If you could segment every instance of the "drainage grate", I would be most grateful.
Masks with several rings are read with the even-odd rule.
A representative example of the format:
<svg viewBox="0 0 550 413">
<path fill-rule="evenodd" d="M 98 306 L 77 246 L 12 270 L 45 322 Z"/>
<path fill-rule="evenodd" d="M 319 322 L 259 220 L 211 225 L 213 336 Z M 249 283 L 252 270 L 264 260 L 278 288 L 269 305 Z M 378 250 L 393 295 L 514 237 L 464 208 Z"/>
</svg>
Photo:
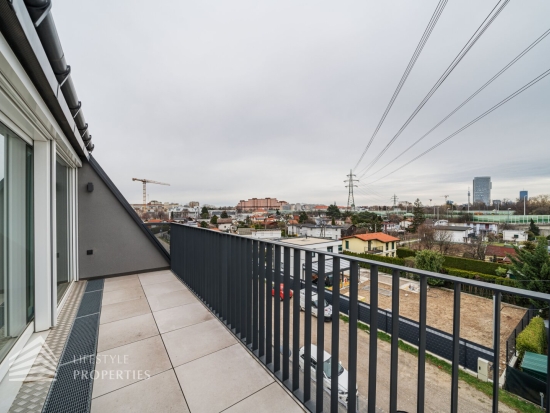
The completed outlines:
<svg viewBox="0 0 550 413">
<path fill-rule="evenodd" d="M 90 315 L 78 318 L 75 319 L 72 329 L 61 359 L 60 364 L 62 365 L 76 360 L 77 363 L 88 356 L 95 356 L 96 352 L 96 339 L 90 339 L 90 337 L 98 337 L 99 319 L 100 313 Z"/>
<path fill-rule="evenodd" d="M 63 412 L 86 413 L 90 412 L 93 383 L 93 375 L 95 371 L 95 362 L 103 288 L 103 280 L 93 280 L 87 284 L 86 291 L 83 295 L 78 312 L 73 324 L 59 363 L 57 367 L 55 379 L 51 386 L 41 413 L 54 413 Z"/>
<path fill-rule="evenodd" d="M 99 279 L 95 280 L 92 280 L 87 282 L 87 284 L 85 292 L 86 293 L 99 290 L 102 290 L 104 285 L 104 279 Z"/>
<path fill-rule="evenodd" d="M 51 387 L 43 409 L 41 413 L 48 413 L 71 412 L 75 413 L 82 412 L 89 412 L 91 403 L 92 387 L 93 381 L 91 376 L 93 373 L 95 363 L 89 364 L 69 363 L 58 367 L 56 374 L 56 378 Z"/>
<path fill-rule="evenodd" d="M 90 292 L 84 294 L 81 302 L 79 310 L 77 314 L 77 318 L 80 317 L 85 316 L 99 312 L 101 307 L 102 290 Z"/>
</svg>

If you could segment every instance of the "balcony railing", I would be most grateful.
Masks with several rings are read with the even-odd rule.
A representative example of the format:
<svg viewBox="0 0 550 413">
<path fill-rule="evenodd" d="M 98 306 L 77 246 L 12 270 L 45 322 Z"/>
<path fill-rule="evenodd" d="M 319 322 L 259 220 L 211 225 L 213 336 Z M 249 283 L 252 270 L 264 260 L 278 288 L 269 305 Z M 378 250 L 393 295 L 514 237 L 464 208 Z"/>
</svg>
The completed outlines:
<svg viewBox="0 0 550 413">
<path fill-rule="evenodd" d="M 391 317 L 386 319 L 386 327 L 381 329 L 391 332 L 390 375 L 388 388 L 377 388 L 378 348 L 379 317 L 368 317 L 370 336 L 368 347 L 368 387 L 358 389 L 359 396 L 366 391 L 369 399 L 360 406 L 353 390 L 357 388 L 358 373 L 358 323 L 365 304 L 359 302 L 359 264 L 370 264 L 370 314 L 379 314 L 379 262 L 348 256 L 349 272 L 346 276 L 350 282 L 348 298 L 343 296 L 336 284 L 330 292 L 322 288 L 314 289 L 312 282 L 312 253 L 318 254 L 318 285 L 324 285 L 325 263 L 330 260 L 332 274 L 339 274 L 343 255 L 293 246 L 279 242 L 260 240 L 176 224 L 171 225 L 171 263 L 173 271 L 286 387 L 311 411 L 339 411 L 345 407 L 348 412 L 364 411 L 377 412 L 377 392 L 389 392 L 389 412 L 397 413 L 400 394 L 398 392 L 399 365 L 398 354 L 401 322 L 392 322 Z M 417 331 L 418 364 L 415 411 L 423 412 L 429 398 L 439 398 L 439 394 L 426 394 L 426 356 L 428 332 L 434 330 L 427 327 L 428 279 L 442 280 L 453 285 L 453 329 L 449 341 L 452 366 L 449 410 L 456 413 L 459 408 L 459 370 L 463 341 L 460 337 L 462 288 L 468 286 L 492 291 L 494 300 L 493 329 L 492 412 L 499 412 L 499 400 L 501 300 L 503 294 L 538 300 L 550 305 L 550 295 L 384 263 L 384 270 L 391 269 L 391 313 L 399 314 L 400 272 L 418 276 L 419 309 Z M 348 379 L 344 389 L 339 378 L 341 363 L 331 362 L 327 368 L 312 368 L 313 360 L 326 360 L 325 348 L 325 332 L 330 336 L 331 360 L 341 360 L 340 353 L 347 351 Z M 330 325 L 325 326 L 324 316 L 316 317 L 316 344 L 312 338 L 312 312 L 325 315 L 325 297 L 331 300 L 333 317 Z M 348 315 L 348 333 L 341 333 L 340 314 L 342 310 Z M 347 350 L 339 346 L 341 338 L 347 339 Z M 303 257 L 305 255 L 305 271 L 300 279 Z M 549 397 L 544 398 L 546 410 L 550 407 Z M 550 394 L 550 381 L 546 382 L 546 395 Z M 281 299 L 275 287 L 282 284 Z M 302 322 L 300 315 L 300 307 L 306 312 Z M 312 354 L 312 344 L 316 346 L 316 354 Z M 294 301 L 287 298 L 292 290 Z M 550 372 L 550 357 L 547 366 Z"/>
<path fill-rule="evenodd" d="M 370 254 L 379 254 L 384 252 L 384 249 L 381 247 L 375 247 L 371 248 L 365 248 L 365 253 Z"/>
</svg>

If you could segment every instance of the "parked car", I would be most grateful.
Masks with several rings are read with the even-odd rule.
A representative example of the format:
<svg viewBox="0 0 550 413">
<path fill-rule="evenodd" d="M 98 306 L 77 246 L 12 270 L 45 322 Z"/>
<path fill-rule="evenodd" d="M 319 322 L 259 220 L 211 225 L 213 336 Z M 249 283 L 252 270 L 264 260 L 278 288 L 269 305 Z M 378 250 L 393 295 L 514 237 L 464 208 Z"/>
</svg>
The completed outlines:
<svg viewBox="0 0 550 413">
<path fill-rule="evenodd" d="M 347 405 L 348 399 L 348 371 L 338 361 L 338 397 L 340 402 Z M 324 350 L 322 364 L 323 372 L 323 388 L 329 393 L 331 389 L 331 384 L 332 364 L 333 360 L 331 355 Z M 312 371 L 311 376 L 314 381 L 316 381 L 316 375 L 315 373 L 318 365 L 317 356 L 317 349 L 316 345 L 311 345 L 311 369 Z M 301 370 L 303 371 L 305 367 L 305 347 L 301 347 L 299 353 L 299 365 Z M 358 392 L 356 389 L 356 397 L 358 396 Z"/>
<path fill-rule="evenodd" d="M 284 300 L 284 285 L 285 284 L 281 283 L 280 284 L 279 296 L 281 301 Z M 272 291 L 272 296 L 275 296 L 275 287 L 273 284 Z M 289 297 L 292 298 L 293 296 L 293 291 L 291 290 L 289 290 Z"/>
<path fill-rule="evenodd" d="M 326 322 L 332 320 L 332 306 L 324 299 L 324 318 Z M 312 309 L 312 313 L 316 318 L 318 315 L 318 295 L 312 292 L 311 299 Z M 305 311 L 305 289 L 300 290 L 300 307 L 302 311 Z"/>
</svg>

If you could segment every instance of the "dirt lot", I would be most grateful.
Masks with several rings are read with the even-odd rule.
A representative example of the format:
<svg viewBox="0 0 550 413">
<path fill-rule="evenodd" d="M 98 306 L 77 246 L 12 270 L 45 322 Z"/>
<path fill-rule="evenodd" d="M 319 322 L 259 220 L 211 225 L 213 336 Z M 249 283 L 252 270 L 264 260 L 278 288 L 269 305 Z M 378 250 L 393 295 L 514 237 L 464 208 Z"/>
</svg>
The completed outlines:
<svg viewBox="0 0 550 413">
<path fill-rule="evenodd" d="M 473 342 L 492 348 L 493 310 L 493 301 L 482 297 L 461 293 L 461 313 L 460 336 Z M 427 325 L 452 334 L 453 308 L 453 292 L 445 289 L 429 287 L 428 296 L 428 302 Z M 506 304 L 501 304 L 501 369 L 505 363 L 506 341 L 527 310 Z M 405 289 L 410 280 L 402 279 L 400 294 L 400 315 L 416 321 L 419 321 L 419 294 Z M 362 281 L 359 287 L 359 295 L 365 303 L 370 303 L 370 281 Z M 383 290 L 387 294 L 391 293 L 391 277 L 379 274 L 379 291 Z M 378 293 L 379 308 L 391 310 L 391 296 Z M 369 277 L 368 270 L 361 269 L 361 279 Z M 347 294 L 349 289 L 345 288 L 341 290 L 343 294 Z"/>
<path fill-rule="evenodd" d="M 418 361 L 417 357 L 399 350 L 398 409 L 411 412 L 416 411 L 417 397 L 417 375 Z M 426 364 L 426 401 L 425 412 L 449 412 L 450 400 L 451 376 L 430 364 Z M 377 375 L 377 390 L 376 399 L 377 411 L 384 412 L 389 411 L 390 353 L 391 347 L 389 343 L 378 340 Z M 357 367 L 357 381 L 360 398 L 360 412 L 365 412 L 367 407 L 368 391 L 369 353 L 369 334 L 360 330 L 358 334 Z M 491 398 L 459 380 L 459 412 L 491 412 Z M 338 358 L 344 367 L 348 368 L 348 347 L 349 325 L 340 320 L 339 325 L 339 351 Z M 324 350 L 332 354 L 331 346 L 332 328 L 331 323 L 324 323 Z M 300 312 L 300 346 L 304 346 L 304 326 L 305 316 L 304 312 Z M 317 319 L 312 316 L 312 343 L 317 345 Z M 514 411 L 501 403 L 498 410 L 505 413 Z M 292 304 L 290 310 L 290 343 L 292 343 Z M 281 304 L 281 320 L 283 316 L 283 309 Z"/>
</svg>

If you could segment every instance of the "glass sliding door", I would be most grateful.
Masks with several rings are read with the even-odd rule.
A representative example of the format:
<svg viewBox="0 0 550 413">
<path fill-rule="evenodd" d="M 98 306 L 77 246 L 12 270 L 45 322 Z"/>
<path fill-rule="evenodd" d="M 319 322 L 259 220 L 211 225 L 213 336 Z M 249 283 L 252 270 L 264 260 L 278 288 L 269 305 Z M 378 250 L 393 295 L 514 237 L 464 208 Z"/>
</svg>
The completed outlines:
<svg viewBox="0 0 550 413">
<path fill-rule="evenodd" d="M 2 360 L 34 315 L 33 230 L 33 185 L 32 181 L 33 170 L 32 148 L 0 123 L 0 361 Z"/>
<path fill-rule="evenodd" d="M 57 277 L 57 298 L 59 303 L 69 284 L 70 278 L 70 252 L 69 248 L 70 244 L 70 229 L 69 220 L 70 216 L 69 201 L 70 190 L 69 168 L 58 156 L 56 163 L 56 217 Z"/>
</svg>

